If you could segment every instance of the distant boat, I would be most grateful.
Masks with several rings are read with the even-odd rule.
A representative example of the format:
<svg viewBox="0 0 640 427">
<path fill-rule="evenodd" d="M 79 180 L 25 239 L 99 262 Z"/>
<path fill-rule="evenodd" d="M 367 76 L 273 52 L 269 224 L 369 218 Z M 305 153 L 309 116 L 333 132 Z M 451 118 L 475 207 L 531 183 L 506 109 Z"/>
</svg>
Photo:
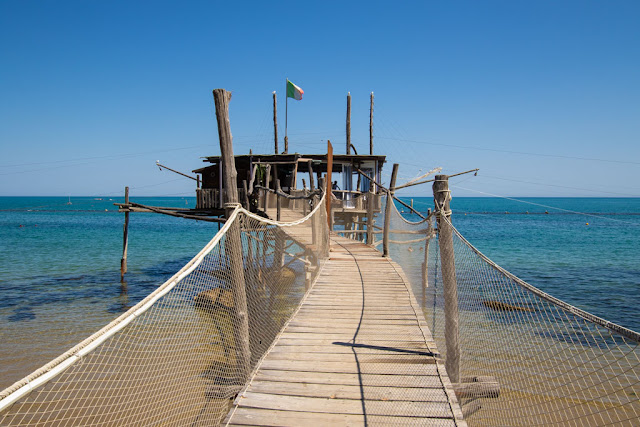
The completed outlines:
<svg viewBox="0 0 640 427">
<path fill-rule="evenodd" d="M 94 198 L 94 200 L 99 200 L 100 201 L 104 199 L 100 198 Z"/>
<path fill-rule="evenodd" d="M 66 204 L 67 205 L 72 205 L 72 203 L 70 199 L 70 195 L 68 201 Z"/>
</svg>

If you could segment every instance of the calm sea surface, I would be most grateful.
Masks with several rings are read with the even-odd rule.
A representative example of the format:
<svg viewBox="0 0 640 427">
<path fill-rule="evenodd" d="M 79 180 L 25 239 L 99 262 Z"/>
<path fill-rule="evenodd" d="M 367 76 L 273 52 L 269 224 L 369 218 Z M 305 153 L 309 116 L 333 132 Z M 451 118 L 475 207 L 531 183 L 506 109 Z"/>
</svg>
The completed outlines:
<svg viewBox="0 0 640 427">
<path fill-rule="evenodd" d="M 150 214 L 135 213 L 131 215 L 128 259 L 129 271 L 124 285 L 120 283 L 119 270 L 122 247 L 123 217 L 112 204 L 122 199 L 71 198 L 71 206 L 66 197 L 32 198 L 0 198 L 0 389 L 5 388 L 66 350 L 101 327 L 146 296 L 178 270 L 206 244 L 217 231 L 217 225 Z M 635 330 L 640 330 L 640 198 L 524 198 L 525 203 L 495 198 L 453 198 L 453 223 L 473 245 L 500 265 L 530 283 L 555 296 L 592 313 Z M 194 207 L 195 198 L 135 198 L 141 203 L 159 206 Z M 414 207 L 423 212 L 433 205 L 431 198 L 414 198 Z"/>
</svg>

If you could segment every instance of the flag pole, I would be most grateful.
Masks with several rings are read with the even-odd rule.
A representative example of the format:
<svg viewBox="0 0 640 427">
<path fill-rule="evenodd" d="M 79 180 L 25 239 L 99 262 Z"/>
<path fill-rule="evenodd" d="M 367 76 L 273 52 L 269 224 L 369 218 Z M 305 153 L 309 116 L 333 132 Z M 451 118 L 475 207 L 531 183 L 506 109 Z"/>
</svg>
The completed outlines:
<svg viewBox="0 0 640 427">
<path fill-rule="evenodd" d="M 286 79 L 285 90 L 285 99 L 286 97 L 285 106 L 285 126 L 284 149 L 284 153 L 288 155 L 288 138 L 287 134 L 288 114 L 288 79 Z"/>
</svg>

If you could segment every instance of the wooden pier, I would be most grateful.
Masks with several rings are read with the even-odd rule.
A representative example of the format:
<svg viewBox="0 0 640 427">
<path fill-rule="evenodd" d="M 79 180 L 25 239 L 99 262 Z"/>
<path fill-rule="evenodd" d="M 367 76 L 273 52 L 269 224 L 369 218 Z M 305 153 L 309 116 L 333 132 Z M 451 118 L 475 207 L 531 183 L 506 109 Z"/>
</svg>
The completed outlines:
<svg viewBox="0 0 640 427">
<path fill-rule="evenodd" d="M 310 293 L 261 362 L 246 389 L 237 398 L 224 423 L 230 425 L 299 425 L 306 422 L 316 425 L 366 425 L 372 423 L 466 426 L 457 399 L 421 310 L 400 267 L 371 247 L 343 237 L 332 236 L 330 255 Z"/>
</svg>

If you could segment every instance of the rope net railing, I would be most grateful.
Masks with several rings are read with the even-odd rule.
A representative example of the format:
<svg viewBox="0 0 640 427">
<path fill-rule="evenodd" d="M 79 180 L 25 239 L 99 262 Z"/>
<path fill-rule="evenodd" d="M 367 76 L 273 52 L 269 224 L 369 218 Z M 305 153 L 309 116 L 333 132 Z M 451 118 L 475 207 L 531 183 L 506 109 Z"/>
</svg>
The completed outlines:
<svg viewBox="0 0 640 427">
<path fill-rule="evenodd" d="M 328 236 L 326 214 L 322 201 L 316 199 L 313 207 L 301 202 L 282 209 L 293 222 L 281 223 L 264 219 L 237 207 L 221 230 L 195 258 L 153 293 L 107 326 L 45 366 L 0 393 L 0 425 L 207 425 L 217 425 L 228 412 L 233 399 L 244 386 L 254 368 L 298 307 L 312 284 L 328 254 Z"/>
<path fill-rule="evenodd" d="M 439 238 L 433 216 L 428 221 L 408 222 L 396 209 L 392 209 L 390 224 L 390 255 L 403 269 L 410 282 L 417 300 L 422 305 L 427 322 L 443 359 L 447 359 L 444 286 L 445 279 L 454 280 L 457 285 L 460 363 L 459 368 L 459 383 L 453 384 L 466 421 L 470 426 L 523 425 L 572 425 L 577 426 L 636 425 L 640 419 L 640 334 L 599 318 L 552 297 L 504 270 L 473 247 L 447 220 L 443 219 L 442 226 L 451 228 L 455 266 L 453 277 L 444 278 Z"/>
</svg>

